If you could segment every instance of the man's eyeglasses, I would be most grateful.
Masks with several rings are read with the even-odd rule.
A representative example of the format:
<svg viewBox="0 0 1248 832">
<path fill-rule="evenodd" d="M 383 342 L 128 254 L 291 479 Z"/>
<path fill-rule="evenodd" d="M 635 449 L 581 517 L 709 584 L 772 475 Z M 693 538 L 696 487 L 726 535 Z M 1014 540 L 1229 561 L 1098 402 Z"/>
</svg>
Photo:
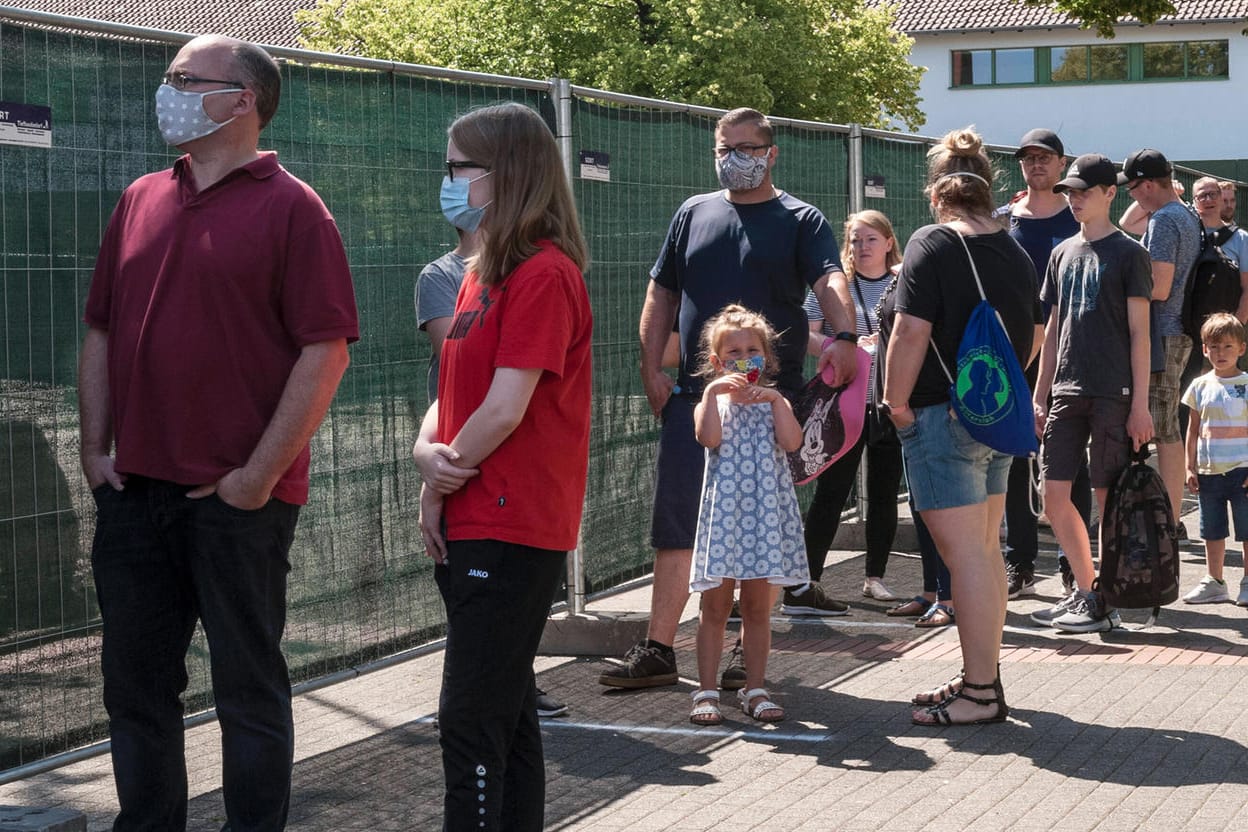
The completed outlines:
<svg viewBox="0 0 1248 832">
<path fill-rule="evenodd" d="M 774 145 L 770 144 L 757 144 L 744 143 L 734 146 L 725 146 L 721 145 L 714 148 L 715 157 L 724 158 L 730 153 L 734 153 L 746 157 L 753 157 L 758 155 L 759 151 L 765 151 L 770 149 Z"/>
<path fill-rule="evenodd" d="M 184 91 L 187 86 L 208 83 L 225 84 L 238 89 L 245 89 L 245 85 L 239 81 L 204 78 L 190 75 L 184 72 L 178 71 L 176 72 L 166 72 L 162 78 L 163 83 L 168 85 L 179 91 Z"/>
<path fill-rule="evenodd" d="M 1022 165 L 1044 165 L 1056 161 L 1058 158 L 1056 154 L 1028 154 L 1019 158 Z"/>
<path fill-rule="evenodd" d="M 465 160 L 447 160 L 445 162 L 448 178 L 454 180 L 456 169 L 472 169 L 491 170 L 488 166 L 475 161 Z"/>
<path fill-rule="evenodd" d="M 1218 191 L 1209 191 L 1196 193 L 1194 196 L 1194 200 L 1220 200 L 1222 195 L 1220 190 Z"/>
<path fill-rule="evenodd" d="M 1132 193 L 1138 188 L 1144 184 L 1147 180 L 1140 179 L 1133 182 L 1129 183 L 1125 186 L 1127 191 L 1130 193 Z"/>
</svg>

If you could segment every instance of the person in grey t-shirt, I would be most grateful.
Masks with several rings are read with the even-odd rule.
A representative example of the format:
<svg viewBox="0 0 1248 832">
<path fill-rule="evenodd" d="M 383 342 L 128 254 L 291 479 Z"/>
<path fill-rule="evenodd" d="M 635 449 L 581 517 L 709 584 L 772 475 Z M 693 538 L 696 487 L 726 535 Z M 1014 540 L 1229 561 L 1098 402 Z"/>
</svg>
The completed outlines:
<svg viewBox="0 0 1248 832">
<path fill-rule="evenodd" d="M 433 402 L 437 397 L 441 345 L 453 315 L 459 288 L 465 275 L 466 259 L 471 253 L 472 243 L 465 244 L 465 238 L 476 237 L 459 230 L 460 240 L 456 248 L 425 266 L 417 280 L 415 290 L 415 304 L 418 328 L 428 334 L 433 352 L 429 364 L 427 382 L 428 401 Z"/>
<path fill-rule="evenodd" d="M 1161 152 L 1142 148 L 1128 156 L 1117 179 L 1119 186 L 1125 185 L 1135 202 L 1149 214 L 1148 227 L 1143 242 L 1151 258 L 1153 283 L 1151 322 L 1164 350 L 1164 365 L 1150 377 L 1149 404 L 1156 436 L 1159 469 L 1169 495 L 1174 516 L 1179 518 L 1185 475 L 1185 455 L 1178 418 L 1181 377 L 1191 350 L 1191 339 L 1183 333 L 1181 319 L 1184 285 L 1199 252 L 1201 233 L 1200 221 L 1180 200 L 1173 189 L 1171 165 Z"/>
</svg>

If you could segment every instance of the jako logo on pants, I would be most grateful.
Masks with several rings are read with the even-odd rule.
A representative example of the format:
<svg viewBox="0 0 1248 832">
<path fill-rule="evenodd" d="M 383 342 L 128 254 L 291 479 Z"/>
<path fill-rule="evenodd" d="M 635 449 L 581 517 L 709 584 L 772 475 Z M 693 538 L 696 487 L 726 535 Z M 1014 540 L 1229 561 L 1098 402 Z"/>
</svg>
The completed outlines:
<svg viewBox="0 0 1248 832">
<path fill-rule="evenodd" d="M 470 569 L 467 573 L 468 576 L 472 577 L 485 579 L 489 577 L 488 571 L 477 569 Z"/>
</svg>

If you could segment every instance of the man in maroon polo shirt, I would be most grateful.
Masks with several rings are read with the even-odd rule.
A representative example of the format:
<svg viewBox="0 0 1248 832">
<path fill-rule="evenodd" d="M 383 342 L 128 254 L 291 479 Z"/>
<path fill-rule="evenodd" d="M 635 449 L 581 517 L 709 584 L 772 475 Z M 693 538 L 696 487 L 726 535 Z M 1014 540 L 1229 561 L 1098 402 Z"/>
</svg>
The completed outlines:
<svg viewBox="0 0 1248 832">
<path fill-rule="evenodd" d="M 114 830 L 185 830 L 187 794 L 180 695 L 186 687 L 185 655 L 197 620 L 202 623 L 210 648 L 214 697 L 223 737 L 223 789 L 227 830 L 283 829 L 288 810 L 293 749 L 290 685 L 279 642 L 285 625 L 287 559 L 300 506 L 308 499 L 309 440 L 322 420 L 348 363 L 347 343 L 358 339 L 358 322 L 346 256 L 334 220 L 313 190 L 280 167 L 274 153 L 258 151 L 259 134 L 278 108 L 281 77 L 274 59 L 253 44 L 212 35 L 193 39 L 175 56 L 156 94 L 156 115 L 164 140 L 186 152 L 171 169 L 141 177 L 124 192 L 106 230 L 86 305 L 87 333 L 80 356 L 81 463 L 98 508 L 92 560 L 103 623 L 102 669 L 120 811 Z"/>
</svg>

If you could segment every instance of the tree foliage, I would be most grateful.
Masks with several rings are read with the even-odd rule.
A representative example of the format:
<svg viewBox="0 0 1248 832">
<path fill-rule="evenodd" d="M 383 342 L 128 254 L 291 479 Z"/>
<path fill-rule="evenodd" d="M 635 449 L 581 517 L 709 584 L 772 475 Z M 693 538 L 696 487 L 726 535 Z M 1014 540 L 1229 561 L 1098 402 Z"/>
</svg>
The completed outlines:
<svg viewBox="0 0 1248 832">
<path fill-rule="evenodd" d="M 892 119 L 916 129 L 923 121 L 917 91 L 923 68 L 908 63 L 912 40 L 892 29 L 892 8 L 868 6 L 861 0 L 428 0 L 319 0 L 317 8 L 296 14 L 303 25 L 301 41 L 312 49 L 529 78 L 563 77 L 583 86 L 717 107 L 751 106 L 778 116 L 885 127 Z"/>
<path fill-rule="evenodd" d="M 1078 20 L 1083 28 L 1095 28 L 1099 36 L 1106 38 L 1114 38 L 1114 24 L 1123 17 L 1132 17 L 1149 25 L 1162 16 L 1175 13 L 1176 9 L 1170 0 L 1023 0 L 1027 5 L 1049 7 L 1065 13 Z"/>
</svg>

